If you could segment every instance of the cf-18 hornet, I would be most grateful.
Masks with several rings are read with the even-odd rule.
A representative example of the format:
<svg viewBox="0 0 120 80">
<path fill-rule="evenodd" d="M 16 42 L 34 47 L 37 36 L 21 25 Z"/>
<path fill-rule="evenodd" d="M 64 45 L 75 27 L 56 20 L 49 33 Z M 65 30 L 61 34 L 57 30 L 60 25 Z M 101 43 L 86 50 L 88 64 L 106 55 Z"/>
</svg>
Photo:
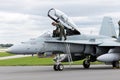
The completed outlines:
<svg viewBox="0 0 120 80">
<path fill-rule="evenodd" d="M 66 32 L 67 40 L 56 40 L 60 37 L 58 36 L 53 36 L 53 34 L 48 32 L 43 34 L 39 37 L 34 39 L 28 40 L 30 41 L 19 43 L 21 44 L 16 44 L 9 48 L 7 51 L 8 52 L 16 54 L 36 54 L 37 52 L 38 56 L 40 56 L 44 54 L 49 55 L 56 55 L 53 59 L 55 62 L 53 69 L 56 71 L 61 71 L 65 68 L 64 67 L 61 62 L 68 62 L 70 63 L 74 61 L 83 60 L 83 67 L 85 68 L 89 68 L 90 66 L 90 62 L 100 61 L 106 63 L 106 64 L 110 64 L 114 67 L 119 68 L 120 52 L 120 39 L 118 38 L 117 37 L 115 30 L 114 25 L 112 21 L 112 18 L 108 17 L 104 17 L 102 23 L 101 29 L 100 30 L 99 35 L 87 35 L 83 34 L 77 29 L 78 27 L 66 14 L 61 11 L 53 8 L 48 11 L 48 17 L 51 19 L 55 22 L 61 22 L 62 26 L 63 24 Z"/>
</svg>

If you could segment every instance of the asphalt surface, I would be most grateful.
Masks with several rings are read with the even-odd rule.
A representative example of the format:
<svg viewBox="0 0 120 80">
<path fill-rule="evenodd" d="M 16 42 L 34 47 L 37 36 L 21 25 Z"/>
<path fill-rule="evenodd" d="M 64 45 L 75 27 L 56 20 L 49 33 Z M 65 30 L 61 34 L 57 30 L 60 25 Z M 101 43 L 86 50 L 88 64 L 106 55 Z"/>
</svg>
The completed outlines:
<svg viewBox="0 0 120 80">
<path fill-rule="evenodd" d="M 7 66 L 0 67 L 0 80 L 120 80 L 120 69 L 114 69 L 110 66 L 100 65 L 92 65 L 90 69 L 83 69 L 83 67 L 81 66 L 73 66 L 70 68 L 69 66 L 65 66 L 65 69 L 62 71 L 54 71 L 52 68 L 52 66 L 9 66 L 5 67 Z"/>
</svg>

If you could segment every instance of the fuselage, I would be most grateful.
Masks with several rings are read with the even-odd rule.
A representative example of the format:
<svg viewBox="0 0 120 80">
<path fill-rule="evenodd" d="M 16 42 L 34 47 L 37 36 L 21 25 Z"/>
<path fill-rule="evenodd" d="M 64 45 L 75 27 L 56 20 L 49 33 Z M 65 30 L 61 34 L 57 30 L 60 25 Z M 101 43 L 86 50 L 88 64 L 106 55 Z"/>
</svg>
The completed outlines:
<svg viewBox="0 0 120 80">
<path fill-rule="evenodd" d="M 52 40 L 56 41 L 54 40 L 58 41 L 57 38 L 59 37 L 54 38 L 51 36 L 49 35 L 51 34 L 47 34 L 47 36 L 45 35 L 43 35 L 35 39 L 32 39 L 28 41 L 19 43 L 20 44 L 16 44 L 9 48 L 8 49 L 7 51 L 11 53 L 18 54 L 32 54 L 41 53 L 46 51 L 48 50 L 44 48 L 46 48 L 45 45 L 46 47 L 45 43 L 46 45 L 45 41 L 50 41 L 48 40 L 52 41 Z M 79 40 L 84 40 L 82 41 L 86 40 L 91 41 L 89 40 L 94 39 L 96 41 L 104 42 L 105 41 L 109 41 L 107 40 L 112 41 L 113 41 L 113 38 L 108 37 L 104 36 L 90 35 L 74 35 L 72 36 L 67 36 L 67 41 L 72 40 L 76 41 Z M 47 48 L 49 49 L 48 46 Z"/>
</svg>

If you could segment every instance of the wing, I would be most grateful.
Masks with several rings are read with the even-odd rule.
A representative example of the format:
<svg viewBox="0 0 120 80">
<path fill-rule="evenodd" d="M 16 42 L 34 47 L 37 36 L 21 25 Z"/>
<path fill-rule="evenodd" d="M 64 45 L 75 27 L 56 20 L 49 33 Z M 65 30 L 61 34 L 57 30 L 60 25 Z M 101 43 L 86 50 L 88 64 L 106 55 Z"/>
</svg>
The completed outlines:
<svg viewBox="0 0 120 80">
<path fill-rule="evenodd" d="M 79 44 L 92 45 L 99 45 L 103 42 L 99 41 L 95 41 L 85 40 L 68 40 L 64 41 L 52 40 L 48 40 L 50 41 L 45 41 L 45 43 L 55 43 L 68 44 Z"/>
<path fill-rule="evenodd" d="M 101 41 L 96 41 L 92 40 L 94 41 L 90 40 L 68 40 L 64 41 L 52 40 L 47 40 L 49 41 L 45 41 L 45 43 L 55 43 L 68 44 L 80 44 L 78 45 L 82 44 L 85 45 L 83 44 L 88 45 L 93 45 L 100 46 L 103 47 L 101 46 L 106 47 L 120 47 L 120 42 L 114 41 L 103 41 L 105 42 Z"/>
<path fill-rule="evenodd" d="M 110 47 L 120 47 L 120 42 L 112 41 L 106 41 L 101 44 L 98 45 L 102 47 L 102 46 L 105 47 L 103 46 Z"/>
</svg>

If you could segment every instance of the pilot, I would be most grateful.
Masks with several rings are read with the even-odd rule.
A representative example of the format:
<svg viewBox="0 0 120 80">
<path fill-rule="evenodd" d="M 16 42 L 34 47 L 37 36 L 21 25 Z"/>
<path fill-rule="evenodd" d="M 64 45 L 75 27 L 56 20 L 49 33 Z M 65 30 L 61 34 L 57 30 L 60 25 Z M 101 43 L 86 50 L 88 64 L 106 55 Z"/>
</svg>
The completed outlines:
<svg viewBox="0 0 120 80">
<path fill-rule="evenodd" d="M 55 30 L 53 30 L 53 36 L 51 37 L 59 37 L 60 35 L 60 31 L 58 27 L 57 26 Z"/>
<path fill-rule="evenodd" d="M 62 36 L 64 36 L 64 40 L 68 39 L 66 37 L 66 36 L 64 28 L 64 26 L 59 22 L 55 23 L 57 22 L 52 22 L 52 25 L 55 26 L 56 26 L 56 32 L 57 30 L 60 34 L 59 37 L 61 37 L 57 40 L 62 40 Z M 54 33 L 54 32 L 53 31 L 53 33 Z"/>
</svg>

